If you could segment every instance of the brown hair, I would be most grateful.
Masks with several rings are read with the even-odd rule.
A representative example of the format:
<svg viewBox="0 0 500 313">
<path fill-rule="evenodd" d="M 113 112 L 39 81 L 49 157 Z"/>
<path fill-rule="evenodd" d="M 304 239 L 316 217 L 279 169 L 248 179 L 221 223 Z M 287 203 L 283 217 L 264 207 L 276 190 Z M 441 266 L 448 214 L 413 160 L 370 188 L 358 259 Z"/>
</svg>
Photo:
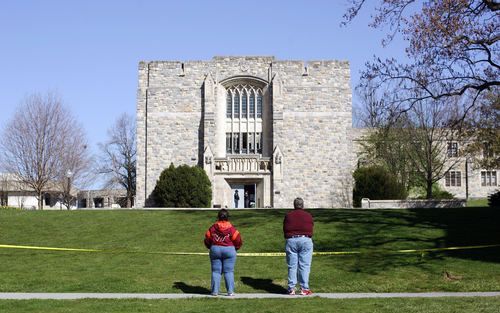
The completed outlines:
<svg viewBox="0 0 500 313">
<path fill-rule="evenodd" d="M 219 221 L 227 221 L 229 218 L 229 214 L 228 210 L 224 209 L 221 209 L 218 213 L 217 217 Z"/>
</svg>

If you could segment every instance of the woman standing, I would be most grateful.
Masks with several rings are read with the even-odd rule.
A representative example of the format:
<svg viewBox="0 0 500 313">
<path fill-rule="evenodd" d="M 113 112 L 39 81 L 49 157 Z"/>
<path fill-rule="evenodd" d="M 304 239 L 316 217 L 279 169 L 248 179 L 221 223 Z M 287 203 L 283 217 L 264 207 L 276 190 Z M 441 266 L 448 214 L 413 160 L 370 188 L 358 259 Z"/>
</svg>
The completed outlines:
<svg viewBox="0 0 500 313">
<path fill-rule="evenodd" d="M 211 278 L 211 292 L 214 296 L 218 295 L 222 273 L 224 273 L 225 284 L 228 296 L 234 296 L 234 268 L 236 260 L 236 252 L 242 245 L 242 240 L 239 232 L 229 221 L 229 212 L 225 209 L 221 209 L 218 213 L 217 222 L 210 227 L 206 232 L 204 241 L 205 245 L 210 251 L 211 269 L 212 273 Z"/>
</svg>

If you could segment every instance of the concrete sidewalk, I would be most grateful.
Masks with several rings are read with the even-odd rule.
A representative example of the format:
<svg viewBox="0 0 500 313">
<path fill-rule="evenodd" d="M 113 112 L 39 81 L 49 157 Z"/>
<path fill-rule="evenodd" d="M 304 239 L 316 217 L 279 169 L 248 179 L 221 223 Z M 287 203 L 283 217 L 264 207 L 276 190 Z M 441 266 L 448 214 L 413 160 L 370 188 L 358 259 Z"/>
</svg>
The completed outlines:
<svg viewBox="0 0 500 313">
<path fill-rule="evenodd" d="M 245 299 L 264 298 L 298 298 L 317 297 L 333 299 L 349 299 L 372 298 L 425 298 L 448 297 L 500 297 L 500 292 L 425 292 L 423 293 L 316 293 L 310 296 L 302 296 L 298 295 L 292 296 L 284 294 L 256 293 L 244 293 L 233 296 L 220 295 L 216 297 L 205 294 L 187 294 L 183 293 L 175 294 L 157 294 L 135 293 L 0 293 L 0 300 L 8 300 L 45 299 L 64 300 L 87 299 L 178 299 L 201 298 Z"/>
</svg>

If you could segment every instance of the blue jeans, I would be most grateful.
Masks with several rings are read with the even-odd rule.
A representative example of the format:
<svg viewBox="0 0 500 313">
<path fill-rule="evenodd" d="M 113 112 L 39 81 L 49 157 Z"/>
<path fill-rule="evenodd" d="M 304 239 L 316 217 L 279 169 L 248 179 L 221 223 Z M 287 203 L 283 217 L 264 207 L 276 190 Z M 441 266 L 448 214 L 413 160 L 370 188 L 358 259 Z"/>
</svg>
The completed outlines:
<svg viewBox="0 0 500 313">
<path fill-rule="evenodd" d="M 224 277 L 226 289 L 228 293 L 234 293 L 234 270 L 236 259 L 237 254 L 234 246 L 227 246 L 229 247 L 213 245 L 210 250 L 211 270 L 212 270 L 211 281 L 211 294 L 218 294 L 219 292 L 220 285 L 222 273 L 224 273 Z"/>
<path fill-rule="evenodd" d="M 285 252 L 286 250 L 286 259 L 288 267 L 288 289 L 294 289 L 297 283 L 297 278 L 302 290 L 303 289 L 309 289 L 309 279 L 310 269 L 312 261 L 313 245 L 312 239 L 308 237 L 299 237 L 295 238 L 290 238 L 286 239 Z"/>
</svg>

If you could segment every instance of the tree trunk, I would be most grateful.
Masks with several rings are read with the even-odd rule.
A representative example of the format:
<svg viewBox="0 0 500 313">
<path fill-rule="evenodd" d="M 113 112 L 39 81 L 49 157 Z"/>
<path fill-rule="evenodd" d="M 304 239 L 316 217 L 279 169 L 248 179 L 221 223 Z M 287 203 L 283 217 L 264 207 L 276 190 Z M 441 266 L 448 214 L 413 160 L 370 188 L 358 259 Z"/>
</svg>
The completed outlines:
<svg viewBox="0 0 500 313">
<path fill-rule="evenodd" d="M 427 180 L 426 185 L 426 199 L 431 199 L 432 197 L 432 182 L 431 180 Z"/>
<path fill-rule="evenodd" d="M 39 210 L 43 210 L 43 202 L 42 193 L 40 190 L 38 193 L 38 208 Z"/>
</svg>

